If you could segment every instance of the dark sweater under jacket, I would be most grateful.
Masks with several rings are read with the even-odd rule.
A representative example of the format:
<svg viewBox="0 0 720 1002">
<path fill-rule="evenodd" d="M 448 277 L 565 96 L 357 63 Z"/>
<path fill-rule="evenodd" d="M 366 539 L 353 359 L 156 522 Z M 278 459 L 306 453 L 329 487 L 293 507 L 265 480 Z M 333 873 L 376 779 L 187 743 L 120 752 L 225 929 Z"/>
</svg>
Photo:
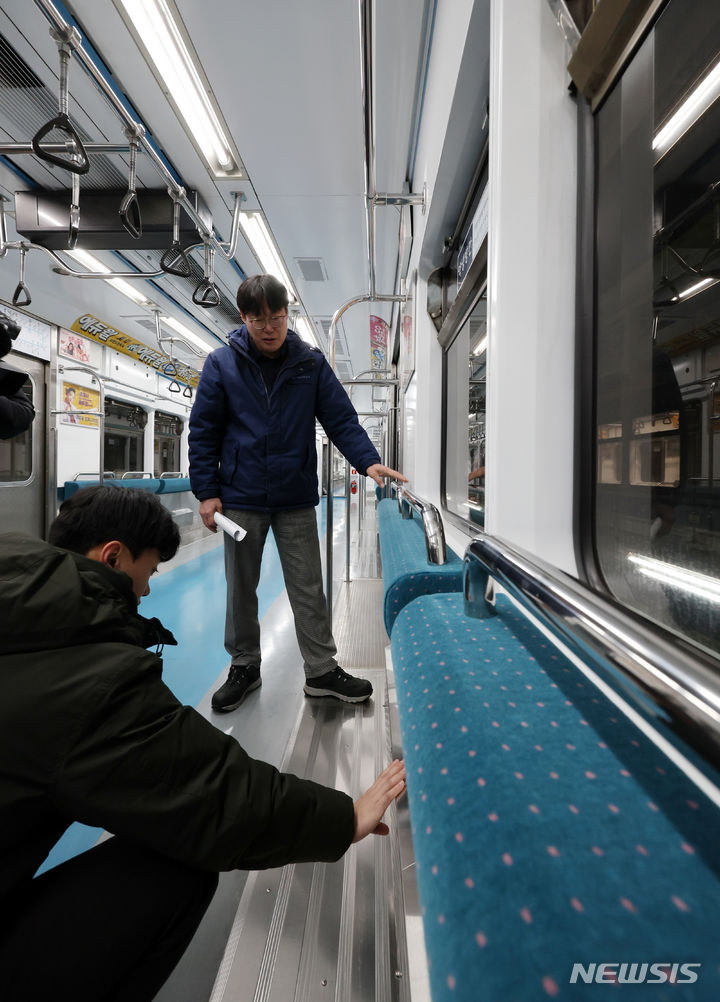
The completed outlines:
<svg viewBox="0 0 720 1002">
<path fill-rule="evenodd" d="M 97 561 L 64 551 L 21 533 L 0 534 L 0 899 L 32 877 L 62 833 L 74 820 L 102 828 L 197 867 L 214 870 L 272 868 L 293 861 L 334 861 L 346 851 L 354 834 L 353 801 L 344 794 L 276 770 L 247 756 L 236 740 L 222 733 L 190 707 L 181 705 L 161 680 L 162 659 L 145 647 L 176 642 L 159 621 L 140 617 L 129 577 Z"/>
</svg>

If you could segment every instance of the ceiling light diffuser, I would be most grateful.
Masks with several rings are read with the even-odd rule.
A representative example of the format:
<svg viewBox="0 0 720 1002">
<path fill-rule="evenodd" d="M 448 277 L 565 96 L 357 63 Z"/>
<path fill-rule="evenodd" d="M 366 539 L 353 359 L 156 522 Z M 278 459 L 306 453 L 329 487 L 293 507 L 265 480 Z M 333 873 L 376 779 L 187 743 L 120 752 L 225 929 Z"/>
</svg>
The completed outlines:
<svg viewBox="0 0 720 1002">
<path fill-rule="evenodd" d="M 260 212 L 241 212 L 239 216 L 241 226 L 254 254 L 266 273 L 274 276 L 285 286 L 292 301 L 297 299 L 291 280 L 276 247 L 266 223 Z"/>
<path fill-rule="evenodd" d="M 222 176 L 238 170 L 226 132 L 207 94 L 207 87 L 196 64 L 195 57 L 188 47 L 166 0 L 115 0 L 123 6 L 166 89 L 167 94 L 183 119 L 195 144 L 216 176 Z"/>
</svg>

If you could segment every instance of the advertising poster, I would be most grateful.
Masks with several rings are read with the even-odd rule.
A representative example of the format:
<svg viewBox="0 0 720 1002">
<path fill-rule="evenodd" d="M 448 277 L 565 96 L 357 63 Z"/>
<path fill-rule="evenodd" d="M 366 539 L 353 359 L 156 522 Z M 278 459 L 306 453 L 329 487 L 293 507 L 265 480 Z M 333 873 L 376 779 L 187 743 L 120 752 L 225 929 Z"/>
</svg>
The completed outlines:
<svg viewBox="0 0 720 1002">
<path fill-rule="evenodd" d="M 85 337 L 137 360 L 159 372 L 163 375 L 189 387 L 197 387 L 200 374 L 197 370 L 170 357 L 160 350 L 150 347 L 106 323 L 89 313 L 76 319 L 72 326 L 72 330 Z"/>
<path fill-rule="evenodd" d="M 383 370 L 387 368 L 386 360 L 389 331 L 388 324 L 381 318 L 374 315 L 370 315 L 370 335 L 371 357 L 371 369 L 376 370 Z"/>
<path fill-rule="evenodd" d="M 71 358 L 83 363 L 88 363 L 91 361 L 87 342 L 80 336 L 63 329 L 60 329 L 58 349 L 60 355 L 66 358 Z"/>
<path fill-rule="evenodd" d="M 414 306 L 415 284 L 415 274 L 408 284 L 406 301 L 401 314 L 400 331 L 399 371 L 401 391 L 406 390 L 415 369 Z"/>
<path fill-rule="evenodd" d="M 86 416 L 76 411 L 99 411 L 100 407 L 99 391 L 95 390 L 70 382 L 62 382 L 62 408 L 64 412 L 61 416 L 61 423 L 83 427 L 99 427 L 99 418 L 94 415 Z"/>
</svg>

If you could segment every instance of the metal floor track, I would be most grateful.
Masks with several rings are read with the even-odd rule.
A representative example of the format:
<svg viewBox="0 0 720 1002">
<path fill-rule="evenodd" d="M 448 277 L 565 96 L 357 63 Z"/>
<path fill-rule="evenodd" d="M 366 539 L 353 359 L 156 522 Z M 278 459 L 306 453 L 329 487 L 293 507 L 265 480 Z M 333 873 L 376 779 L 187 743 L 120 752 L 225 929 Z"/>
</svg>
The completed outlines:
<svg viewBox="0 0 720 1002">
<path fill-rule="evenodd" d="M 249 875 L 211 997 L 211 1002 L 410 1002 L 397 810 L 394 804 L 386 816 L 392 834 L 386 838 L 372 836 L 352 847 L 338 863 L 298 864 Z M 356 799 L 390 760 L 390 741 L 385 670 L 364 670 L 374 687 L 374 697 L 366 704 L 342 704 L 330 699 L 305 700 L 282 769 L 342 790 Z"/>
</svg>

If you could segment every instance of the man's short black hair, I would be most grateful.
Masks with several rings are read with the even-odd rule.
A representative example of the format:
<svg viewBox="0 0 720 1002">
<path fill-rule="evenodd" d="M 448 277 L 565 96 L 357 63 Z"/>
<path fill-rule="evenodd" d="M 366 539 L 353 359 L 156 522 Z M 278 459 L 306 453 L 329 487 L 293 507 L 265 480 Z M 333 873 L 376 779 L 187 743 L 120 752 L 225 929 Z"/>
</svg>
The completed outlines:
<svg viewBox="0 0 720 1002">
<path fill-rule="evenodd" d="M 289 304 L 289 297 L 286 287 L 272 275 L 258 274 L 246 279 L 240 286 L 237 293 L 237 302 L 238 308 L 243 315 L 261 316 L 266 306 L 271 311 L 286 309 Z"/>
<path fill-rule="evenodd" d="M 83 487 L 64 501 L 57 517 L 50 527 L 49 542 L 53 545 L 85 555 L 96 546 L 116 539 L 126 546 L 135 560 L 145 551 L 154 547 L 159 551 L 161 561 L 167 561 L 176 554 L 180 541 L 180 533 L 170 513 L 154 495 L 140 489 L 109 485 Z"/>
</svg>

